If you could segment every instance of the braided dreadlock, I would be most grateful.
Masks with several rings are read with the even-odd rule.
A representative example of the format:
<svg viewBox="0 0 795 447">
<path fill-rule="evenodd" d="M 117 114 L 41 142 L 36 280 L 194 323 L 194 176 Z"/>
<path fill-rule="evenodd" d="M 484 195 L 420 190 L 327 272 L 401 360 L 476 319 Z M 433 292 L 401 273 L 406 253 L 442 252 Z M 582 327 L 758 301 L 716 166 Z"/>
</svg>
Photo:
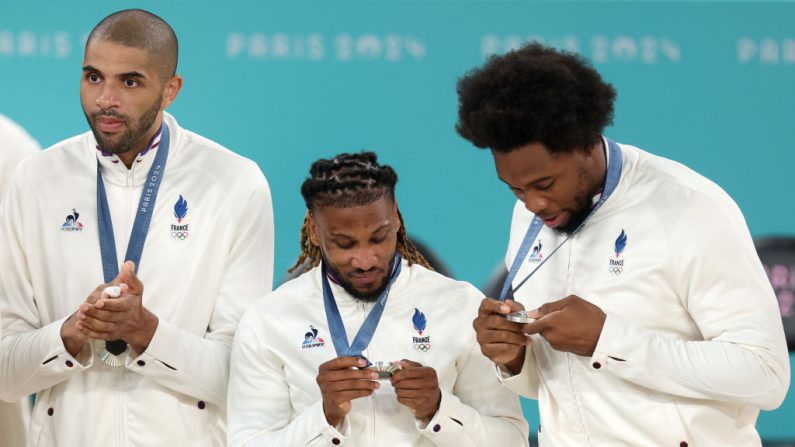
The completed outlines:
<svg viewBox="0 0 795 447">
<path fill-rule="evenodd" d="M 376 153 L 371 152 L 363 152 L 355 154 L 343 153 L 332 159 L 320 159 L 313 163 L 310 169 L 310 176 L 302 183 L 301 192 L 307 207 L 307 212 L 300 233 L 300 243 L 301 251 L 296 263 L 287 271 L 291 273 L 308 261 L 304 272 L 318 265 L 322 259 L 320 247 L 312 244 L 309 236 L 310 216 L 313 210 L 319 207 L 347 208 L 371 203 L 386 196 L 394 201 L 394 192 L 397 181 L 397 175 L 390 165 L 378 165 Z M 427 268 L 432 269 L 427 261 L 407 236 L 402 216 L 398 209 L 400 225 L 397 237 L 397 246 L 401 255 L 410 264 L 419 264 Z"/>
</svg>

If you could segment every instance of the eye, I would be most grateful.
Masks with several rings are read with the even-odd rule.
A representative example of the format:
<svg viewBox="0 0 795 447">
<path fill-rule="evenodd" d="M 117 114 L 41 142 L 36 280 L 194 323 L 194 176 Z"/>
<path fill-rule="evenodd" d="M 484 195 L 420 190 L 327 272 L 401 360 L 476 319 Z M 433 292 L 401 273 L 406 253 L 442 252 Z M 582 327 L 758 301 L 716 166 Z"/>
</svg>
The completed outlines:
<svg viewBox="0 0 795 447">
<path fill-rule="evenodd" d="M 124 80 L 124 85 L 127 87 L 133 88 L 138 86 L 139 84 L 137 80 L 130 78 Z"/>
<path fill-rule="evenodd" d="M 524 201 L 524 191 L 518 188 L 516 188 L 510 187 L 511 190 L 518 200 L 523 201 Z"/>
<path fill-rule="evenodd" d="M 547 190 L 551 188 L 554 184 L 554 181 L 552 180 L 549 181 L 542 184 L 535 185 L 535 188 L 538 190 Z"/>
<path fill-rule="evenodd" d="M 335 240 L 334 244 L 341 249 L 346 250 L 352 248 L 354 244 L 351 242 L 336 242 Z"/>
<path fill-rule="evenodd" d="M 86 79 L 89 83 L 94 84 L 98 83 L 100 80 L 100 76 L 95 73 L 90 73 L 86 75 Z"/>
</svg>

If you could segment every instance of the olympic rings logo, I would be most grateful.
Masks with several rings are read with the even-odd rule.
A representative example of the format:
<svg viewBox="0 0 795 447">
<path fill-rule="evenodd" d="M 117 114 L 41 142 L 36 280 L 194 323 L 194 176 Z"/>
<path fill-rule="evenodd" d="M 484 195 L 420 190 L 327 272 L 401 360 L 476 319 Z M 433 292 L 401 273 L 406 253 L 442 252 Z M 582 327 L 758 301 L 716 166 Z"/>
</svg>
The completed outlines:
<svg viewBox="0 0 795 447">
<path fill-rule="evenodd" d="M 419 343 L 413 345 L 414 349 L 420 351 L 424 352 L 428 352 L 430 348 L 430 343 Z"/>
<path fill-rule="evenodd" d="M 619 266 L 612 266 L 608 268 L 609 272 L 615 274 L 615 275 L 619 275 L 623 273 L 623 267 Z"/>
<path fill-rule="evenodd" d="M 189 231 L 172 231 L 171 233 L 171 237 L 179 240 L 183 240 L 187 239 L 189 235 Z"/>
</svg>

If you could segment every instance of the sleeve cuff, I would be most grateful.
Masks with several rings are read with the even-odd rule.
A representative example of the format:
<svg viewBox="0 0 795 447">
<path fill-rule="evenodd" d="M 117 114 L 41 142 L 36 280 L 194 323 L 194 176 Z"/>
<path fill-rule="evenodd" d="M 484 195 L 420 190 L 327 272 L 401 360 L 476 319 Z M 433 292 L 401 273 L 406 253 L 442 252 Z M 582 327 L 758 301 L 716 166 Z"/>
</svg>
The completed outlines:
<svg viewBox="0 0 795 447">
<path fill-rule="evenodd" d="M 158 318 L 158 325 L 150 342 L 144 353 L 140 354 L 138 357 L 148 356 L 155 359 L 162 360 L 170 359 L 178 356 L 179 347 L 172 342 L 180 338 L 180 329 L 161 318 Z"/>
<path fill-rule="evenodd" d="M 132 355 L 128 357 L 126 365 L 127 368 L 139 373 L 145 374 L 146 368 L 150 368 L 154 367 L 160 370 L 177 371 L 176 367 L 170 364 L 181 355 L 178 347 L 173 340 L 179 340 L 181 335 L 179 328 L 159 317 L 158 325 L 152 338 L 148 346 L 144 352 L 135 356 Z"/>
<path fill-rule="evenodd" d="M 314 404 L 312 411 L 313 413 L 313 425 L 316 427 L 322 427 L 319 436 L 324 439 L 327 443 L 326 445 L 340 446 L 344 446 L 349 438 L 351 430 L 349 419 L 347 417 L 343 418 L 337 427 L 333 427 L 329 425 L 324 414 L 322 400 Z"/>
<path fill-rule="evenodd" d="M 70 317 L 65 317 L 46 326 L 45 329 L 48 333 L 45 338 L 49 341 L 49 346 L 42 362 L 42 367 L 49 369 L 48 374 L 57 375 L 67 372 L 78 372 L 89 368 L 93 365 L 94 353 L 93 343 L 86 343 L 83 348 L 76 357 L 72 356 L 67 350 L 61 337 L 61 329 L 64 323 Z"/>
<path fill-rule="evenodd" d="M 419 432 L 424 436 L 430 440 L 436 445 L 453 445 L 460 444 L 461 437 L 464 431 L 463 425 L 464 421 L 465 411 L 462 407 L 466 407 L 457 398 L 448 392 L 442 391 L 442 395 L 439 408 L 433 418 L 426 424 L 419 420 L 415 419 L 415 424 Z"/>
<path fill-rule="evenodd" d="M 526 376 L 530 373 L 528 371 L 533 370 L 532 365 L 528 364 L 533 361 L 532 343 L 526 349 L 524 362 L 522 366 L 522 369 L 519 374 L 513 375 L 508 369 L 501 365 L 494 364 L 496 374 L 499 382 L 504 386 L 517 394 L 526 395 L 527 382 L 531 379 Z"/>
<path fill-rule="evenodd" d="M 621 335 L 626 332 L 626 323 L 618 317 L 608 314 L 591 358 L 591 367 L 595 370 L 605 369 L 612 363 L 625 361 L 625 356 L 615 351 L 621 339 Z"/>
</svg>

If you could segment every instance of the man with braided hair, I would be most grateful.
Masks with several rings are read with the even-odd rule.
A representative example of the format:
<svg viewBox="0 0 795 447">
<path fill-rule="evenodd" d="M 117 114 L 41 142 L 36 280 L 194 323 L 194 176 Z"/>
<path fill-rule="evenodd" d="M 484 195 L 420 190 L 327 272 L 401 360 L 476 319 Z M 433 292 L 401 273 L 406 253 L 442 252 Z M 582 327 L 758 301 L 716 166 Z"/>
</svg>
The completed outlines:
<svg viewBox="0 0 795 447">
<path fill-rule="evenodd" d="M 307 272 L 288 282 L 251 308 L 241 320 L 233 346 L 228 403 L 230 446 L 261 445 L 297 446 L 320 445 L 482 446 L 487 445 L 527 446 L 527 429 L 517 398 L 500 386 L 495 376 L 483 373 L 491 363 L 479 352 L 471 322 L 483 295 L 473 287 L 433 272 L 408 238 L 394 195 L 397 176 L 392 167 L 379 164 L 375 153 L 367 152 L 316 161 L 301 188 L 308 211 L 300 235 L 301 253 L 293 269 L 306 265 Z"/>
</svg>

